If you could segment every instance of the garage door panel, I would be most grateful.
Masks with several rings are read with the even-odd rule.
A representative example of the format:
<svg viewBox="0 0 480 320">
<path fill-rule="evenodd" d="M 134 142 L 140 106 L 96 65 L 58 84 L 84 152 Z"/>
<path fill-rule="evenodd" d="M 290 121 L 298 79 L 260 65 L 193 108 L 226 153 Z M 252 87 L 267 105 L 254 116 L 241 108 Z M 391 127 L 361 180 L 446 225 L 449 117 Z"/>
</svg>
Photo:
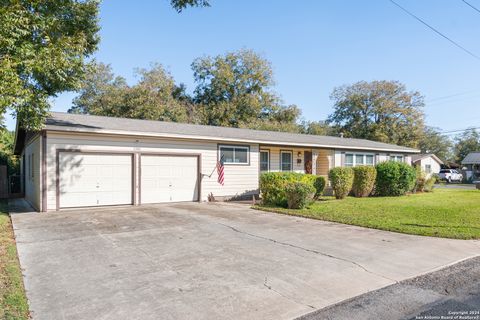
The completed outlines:
<svg viewBox="0 0 480 320">
<path fill-rule="evenodd" d="M 141 162 L 141 203 L 148 203 L 176 202 L 187 201 L 196 201 L 198 197 L 197 183 L 198 177 L 198 168 L 197 157 L 191 156 L 142 155 Z"/>
<path fill-rule="evenodd" d="M 60 177 L 60 207 L 71 207 L 94 206 L 111 205 L 132 204 L 132 155 L 119 155 L 89 154 L 69 152 L 61 152 L 59 155 Z"/>
</svg>

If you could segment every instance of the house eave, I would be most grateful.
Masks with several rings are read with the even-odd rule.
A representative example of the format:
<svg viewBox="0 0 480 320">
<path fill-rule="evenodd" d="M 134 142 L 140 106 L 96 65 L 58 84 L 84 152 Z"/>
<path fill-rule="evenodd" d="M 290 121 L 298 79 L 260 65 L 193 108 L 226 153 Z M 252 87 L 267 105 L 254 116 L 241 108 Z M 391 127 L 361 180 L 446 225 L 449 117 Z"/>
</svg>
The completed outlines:
<svg viewBox="0 0 480 320">
<path fill-rule="evenodd" d="M 88 133 L 139 137 L 147 137 L 168 138 L 190 140 L 215 141 L 230 142 L 252 143 L 262 145 L 289 146 L 305 147 L 350 150 L 380 151 L 385 152 L 413 154 L 420 153 L 420 150 L 412 149 L 402 149 L 378 148 L 358 146 L 332 145 L 319 144 L 309 143 L 285 142 L 261 140 L 236 138 L 227 138 L 217 137 L 180 134 L 132 131 L 116 130 L 94 129 L 71 128 L 62 130 L 54 128 L 46 128 L 47 131 L 52 132 L 77 133 Z"/>
</svg>

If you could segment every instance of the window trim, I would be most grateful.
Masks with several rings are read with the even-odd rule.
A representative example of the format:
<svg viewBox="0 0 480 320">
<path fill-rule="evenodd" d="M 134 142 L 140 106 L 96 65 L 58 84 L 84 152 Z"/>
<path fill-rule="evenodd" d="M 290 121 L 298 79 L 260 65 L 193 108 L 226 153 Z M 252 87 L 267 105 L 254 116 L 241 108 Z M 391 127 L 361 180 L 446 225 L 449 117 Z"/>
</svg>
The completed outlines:
<svg viewBox="0 0 480 320">
<path fill-rule="evenodd" d="M 218 162 L 221 158 L 221 149 L 224 148 L 233 148 L 235 154 L 235 148 L 241 149 L 245 149 L 247 152 L 247 162 L 241 162 L 237 163 L 233 162 L 224 162 L 222 163 L 226 166 L 250 166 L 250 145 L 245 145 L 225 144 L 218 144 L 217 147 L 217 160 Z"/>
<path fill-rule="evenodd" d="M 292 172 L 293 170 L 293 150 L 280 150 L 280 155 L 279 160 L 280 164 L 279 171 L 282 172 Z M 290 170 L 283 170 L 283 166 L 282 155 L 283 153 L 287 153 L 291 155 Z"/>
<path fill-rule="evenodd" d="M 432 165 L 430 164 L 425 164 L 424 168 L 424 172 L 428 174 L 431 174 L 432 172 Z M 427 169 L 428 166 L 428 171 Z"/>
<path fill-rule="evenodd" d="M 403 163 L 405 162 L 405 158 L 407 158 L 402 154 L 390 154 L 388 155 L 389 159 L 388 161 L 393 161 Z M 398 157 L 401 157 L 401 161 L 397 160 Z M 395 157 L 395 159 L 392 159 L 392 157 Z"/>
<path fill-rule="evenodd" d="M 259 171 L 262 172 L 269 172 L 271 171 L 271 167 L 270 162 L 271 164 L 270 157 L 270 150 L 268 149 L 260 149 L 259 154 Z M 262 165 L 261 158 L 261 153 L 264 152 L 268 153 L 268 166 L 267 170 L 261 170 L 261 163 Z"/>
<path fill-rule="evenodd" d="M 358 166 L 375 166 L 376 164 L 376 158 L 374 153 L 362 152 L 345 152 L 344 155 L 344 160 L 343 167 L 348 167 L 352 168 Z M 353 161 L 351 166 L 347 166 L 347 162 L 346 161 L 347 155 L 352 155 L 352 161 Z M 358 155 L 359 156 L 361 155 L 363 159 L 363 163 L 359 164 L 356 163 L 356 159 Z M 372 156 L 373 161 L 372 164 L 368 164 L 366 160 L 368 156 Z"/>
</svg>

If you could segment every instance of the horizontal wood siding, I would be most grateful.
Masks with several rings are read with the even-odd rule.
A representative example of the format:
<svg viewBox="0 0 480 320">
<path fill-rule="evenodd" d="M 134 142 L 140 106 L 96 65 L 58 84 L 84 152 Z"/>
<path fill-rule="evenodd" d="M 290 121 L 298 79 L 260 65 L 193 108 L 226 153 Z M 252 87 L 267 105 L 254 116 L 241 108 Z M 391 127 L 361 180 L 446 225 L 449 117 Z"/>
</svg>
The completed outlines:
<svg viewBox="0 0 480 320">
<path fill-rule="evenodd" d="M 88 151 L 139 153 L 197 154 L 201 154 L 201 173 L 205 175 L 202 179 L 201 186 L 202 200 L 205 201 L 210 193 L 217 197 L 229 197 L 257 193 L 258 189 L 259 168 L 258 164 L 259 146 L 255 144 L 250 144 L 250 165 L 225 165 L 225 182 L 223 187 L 217 183 L 217 174 L 215 168 L 217 161 L 217 142 L 174 139 L 122 137 L 90 134 L 74 134 L 49 132 L 47 142 L 47 201 L 49 210 L 56 210 L 56 149 L 77 149 Z M 136 192 L 136 199 L 138 199 L 139 181 L 140 171 L 137 165 L 135 188 Z M 138 154 L 135 160 L 138 164 Z"/>
<path fill-rule="evenodd" d="M 318 149 L 317 152 L 318 154 L 316 164 L 316 174 L 319 175 L 324 176 L 328 176 L 328 173 L 331 167 L 333 167 L 333 154 L 332 150 L 324 149 Z"/>
</svg>

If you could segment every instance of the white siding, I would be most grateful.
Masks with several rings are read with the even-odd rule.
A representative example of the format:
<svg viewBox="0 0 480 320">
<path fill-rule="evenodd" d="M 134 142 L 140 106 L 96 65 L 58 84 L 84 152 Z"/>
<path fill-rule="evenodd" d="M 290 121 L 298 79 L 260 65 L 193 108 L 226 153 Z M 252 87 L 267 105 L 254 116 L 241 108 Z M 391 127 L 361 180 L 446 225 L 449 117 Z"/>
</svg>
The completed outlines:
<svg viewBox="0 0 480 320">
<path fill-rule="evenodd" d="M 41 138 L 42 137 L 38 136 L 30 140 L 24 150 L 25 160 L 25 200 L 31 204 L 36 210 L 40 211 L 41 209 L 41 164 Z"/>
<path fill-rule="evenodd" d="M 427 174 L 427 178 L 431 177 L 432 174 L 438 174 L 441 168 L 441 166 L 436 160 L 431 157 L 428 157 L 420 160 L 420 164 L 422 171 L 426 172 L 426 165 L 430 165 L 431 167 L 431 173 L 429 174 Z"/>
<path fill-rule="evenodd" d="M 275 172 L 280 171 L 280 151 L 287 151 L 292 152 L 292 160 L 293 162 L 292 171 L 300 173 L 304 173 L 304 151 L 312 151 L 312 149 L 306 148 L 292 148 L 288 147 L 266 146 L 261 146 L 261 150 L 270 150 L 270 171 Z M 297 163 L 297 159 L 301 159 L 301 163 Z M 302 152 L 299 158 L 298 156 L 298 152 Z"/>
<path fill-rule="evenodd" d="M 48 132 L 47 147 L 47 202 L 48 210 L 56 210 L 56 149 L 77 149 L 85 151 L 109 151 L 135 153 L 150 152 L 175 154 L 201 154 L 201 173 L 204 174 L 201 185 L 201 200 L 205 201 L 210 193 L 217 197 L 229 197 L 257 193 L 258 189 L 259 167 L 259 146 L 255 144 L 250 144 L 250 165 L 225 165 L 225 181 L 223 187 L 217 183 L 217 174 L 215 168 L 217 160 L 217 141 L 200 141 L 173 139 L 122 137 L 88 134 L 72 134 Z M 137 171 L 136 191 L 138 200 L 139 172 Z"/>
</svg>

